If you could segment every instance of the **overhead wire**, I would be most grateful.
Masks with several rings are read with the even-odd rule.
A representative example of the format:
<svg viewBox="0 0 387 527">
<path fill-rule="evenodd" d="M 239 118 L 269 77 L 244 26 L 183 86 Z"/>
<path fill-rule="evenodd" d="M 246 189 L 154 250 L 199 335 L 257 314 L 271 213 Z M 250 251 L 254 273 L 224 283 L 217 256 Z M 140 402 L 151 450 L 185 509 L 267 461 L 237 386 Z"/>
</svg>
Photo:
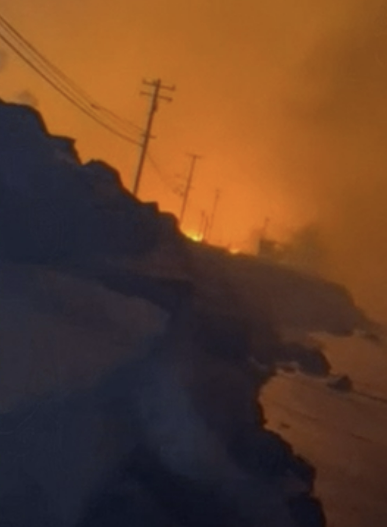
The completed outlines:
<svg viewBox="0 0 387 527">
<path fill-rule="evenodd" d="M 148 153 L 147 156 L 148 159 L 152 165 L 155 171 L 158 175 L 160 179 L 167 188 L 174 194 L 180 197 L 182 196 L 182 193 L 179 188 L 175 185 L 173 181 L 171 181 L 171 177 L 166 174 L 165 173 L 160 167 L 158 163 L 155 160 L 153 154 Z"/>
<path fill-rule="evenodd" d="M 0 28 L 8 32 L 8 36 L 5 36 L 0 30 L 0 39 L 21 59 L 52 87 L 78 109 L 101 126 L 113 134 L 130 143 L 140 146 L 141 143 L 128 135 L 128 130 L 123 131 L 123 125 L 121 125 L 121 130 L 117 129 L 117 124 L 114 125 L 105 118 L 99 115 L 95 110 L 98 110 L 110 115 L 117 121 L 129 124 L 141 130 L 141 129 L 129 121 L 125 121 L 111 111 L 95 102 L 80 88 L 58 68 L 47 59 L 0 15 Z M 12 42 L 12 38 L 17 42 Z M 21 46 L 24 50 L 20 49 Z"/>
<path fill-rule="evenodd" d="M 92 103 L 92 106 L 102 112 L 108 115 L 109 115 L 118 122 L 136 129 L 137 133 L 141 133 L 142 134 L 144 133 L 144 129 L 128 120 L 119 116 L 114 112 L 105 107 L 100 105 L 97 103 Z"/>
<path fill-rule="evenodd" d="M 118 122 L 136 129 L 137 131 L 142 132 L 142 128 L 130 121 L 119 116 L 96 101 L 92 99 L 88 93 L 84 89 L 80 87 L 68 76 L 59 68 L 48 59 L 11 24 L 0 13 L 0 25 L 15 38 L 37 58 L 49 69 L 63 81 L 76 94 L 83 99 L 92 107 L 100 111 L 102 111 L 108 114 Z"/>
</svg>

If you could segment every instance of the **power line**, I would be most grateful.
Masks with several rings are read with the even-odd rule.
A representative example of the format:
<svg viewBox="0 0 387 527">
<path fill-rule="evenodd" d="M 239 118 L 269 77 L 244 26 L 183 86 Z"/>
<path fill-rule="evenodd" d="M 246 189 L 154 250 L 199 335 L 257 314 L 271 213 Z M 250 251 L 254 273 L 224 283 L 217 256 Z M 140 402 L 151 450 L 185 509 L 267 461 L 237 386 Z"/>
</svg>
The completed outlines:
<svg viewBox="0 0 387 527">
<path fill-rule="evenodd" d="M 58 92 L 87 116 L 112 133 L 124 140 L 138 146 L 141 144 L 136 141 L 121 133 L 102 121 L 86 108 L 82 107 L 77 101 L 68 94 L 53 81 L 43 72 L 39 70 L 39 68 L 35 66 L 31 60 L 29 59 L 10 42 L 7 38 L 0 34 L 0 39 L 7 45 L 28 65 L 40 76 L 48 83 Z"/>
<path fill-rule="evenodd" d="M 50 61 L 33 45 L 11 24 L 0 13 L 0 25 L 15 38 L 36 57 L 49 69 L 56 75 L 77 95 L 93 108 L 106 113 L 122 124 L 130 126 L 138 131 L 142 132 L 142 129 L 137 125 L 126 119 L 122 118 L 110 110 L 106 108 L 91 98 L 87 92 L 81 88 L 70 78 L 66 74 Z"/>
<path fill-rule="evenodd" d="M 93 103 L 92 106 L 102 112 L 108 115 L 109 115 L 118 122 L 136 129 L 137 132 L 143 133 L 145 131 L 141 127 L 131 122 L 131 121 L 121 117 L 116 114 L 112 111 L 107 108 L 106 108 L 95 103 Z"/>
<path fill-rule="evenodd" d="M 53 88 L 64 97 L 79 110 L 100 125 L 113 134 L 128 142 L 139 146 L 140 143 L 106 122 L 92 111 L 93 110 L 86 107 L 84 102 L 78 101 L 76 95 L 69 93 L 69 91 L 62 83 L 58 83 L 57 79 L 53 80 L 52 75 L 43 71 L 39 66 L 34 63 L 34 58 L 30 58 L 13 43 L 7 37 L 0 33 L 0 39 L 21 59 Z"/>
<path fill-rule="evenodd" d="M 153 156 L 148 151 L 147 157 L 149 161 L 158 175 L 160 179 L 167 188 L 174 194 L 180 197 L 182 197 L 183 193 L 182 189 L 178 188 L 172 181 L 170 176 L 169 176 L 161 169 L 159 165 L 155 160 Z"/>
</svg>

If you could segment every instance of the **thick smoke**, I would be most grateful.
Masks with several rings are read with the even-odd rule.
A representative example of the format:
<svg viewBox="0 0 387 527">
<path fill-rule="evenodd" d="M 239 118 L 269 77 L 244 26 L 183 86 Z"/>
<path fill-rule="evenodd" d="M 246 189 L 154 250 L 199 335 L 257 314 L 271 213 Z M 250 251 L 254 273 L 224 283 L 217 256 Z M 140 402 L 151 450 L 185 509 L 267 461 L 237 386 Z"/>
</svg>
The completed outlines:
<svg viewBox="0 0 387 527">
<path fill-rule="evenodd" d="M 30 14 L 29 37 L 50 54 L 60 66 L 107 106 L 141 124 L 145 121 L 148 101 L 140 97 L 141 79 L 160 76 L 167 83 L 176 83 L 178 88 L 172 105 L 161 107 L 156 119 L 152 151 L 166 173 L 172 174 L 186 170 L 185 152 L 194 150 L 203 155 L 187 215 L 187 223 L 195 227 L 200 221 L 200 208 L 211 209 L 214 189 L 220 186 L 223 191 L 213 238 L 226 244 L 245 240 L 252 229 L 261 227 L 266 216 L 292 230 L 316 221 L 327 248 L 326 274 L 350 285 L 361 304 L 381 317 L 387 318 L 386 282 L 387 254 L 386 186 L 387 152 L 384 145 L 387 132 L 387 47 L 386 0 L 319 0 L 315 2 L 275 0 L 226 0 L 222 2 L 165 0 L 102 1 L 66 2 L 66 6 L 44 0 L 37 0 Z M 82 156 L 103 157 L 120 169 L 128 186 L 131 182 L 129 175 L 137 160 L 137 151 L 128 159 L 128 150 L 84 121 L 42 91 L 37 93 L 45 114 L 50 116 L 57 130 L 78 137 Z M 160 201 L 162 207 L 177 211 L 181 204 L 163 185 L 148 163 L 143 180 L 142 198 Z M 13 22 L 25 28 L 25 19 L 8 3 Z M 101 28 L 101 38 L 95 38 L 95 27 Z M 130 50 L 129 54 L 117 53 L 117 49 Z M 19 0 L 27 9 L 29 0 Z"/>
<path fill-rule="evenodd" d="M 296 72 L 294 89 L 282 98 L 282 124 L 287 123 L 276 138 L 282 145 L 280 156 L 281 174 L 291 179 L 295 193 L 300 192 L 304 201 L 313 203 L 330 253 L 330 265 L 326 272 L 346 281 L 352 286 L 360 301 L 366 303 L 368 308 L 383 317 L 387 311 L 386 292 L 383 288 L 386 281 L 387 257 L 387 185 L 386 181 L 387 159 L 385 140 L 387 133 L 387 33 L 384 29 L 386 9 L 384 4 L 374 3 L 363 4 L 364 12 L 353 13 L 348 23 L 326 33 L 308 49 L 305 58 Z"/>
</svg>

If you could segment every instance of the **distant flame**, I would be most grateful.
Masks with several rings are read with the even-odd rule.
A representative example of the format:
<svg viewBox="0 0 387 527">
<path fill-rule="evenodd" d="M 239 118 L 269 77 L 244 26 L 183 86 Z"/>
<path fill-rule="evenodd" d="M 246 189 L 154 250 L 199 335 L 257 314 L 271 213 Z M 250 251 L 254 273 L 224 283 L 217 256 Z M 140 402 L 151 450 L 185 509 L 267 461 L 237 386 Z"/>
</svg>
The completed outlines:
<svg viewBox="0 0 387 527">
<path fill-rule="evenodd" d="M 192 231 L 188 231 L 184 233 L 186 237 L 187 237 L 193 241 L 199 243 L 203 241 L 203 236 L 199 233 Z"/>
<path fill-rule="evenodd" d="M 189 230 L 188 231 L 184 231 L 184 235 L 191 240 L 197 243 L 200 243 L 204 241 L 204 237 L 202 233 L 198 233 L 197 231 Z M 239 254 L 243 251 L 241 249 L 236 247 L 235 247 L 228 246 L 224 247 L 230 254 L 235 255 Z"/>
</svg>

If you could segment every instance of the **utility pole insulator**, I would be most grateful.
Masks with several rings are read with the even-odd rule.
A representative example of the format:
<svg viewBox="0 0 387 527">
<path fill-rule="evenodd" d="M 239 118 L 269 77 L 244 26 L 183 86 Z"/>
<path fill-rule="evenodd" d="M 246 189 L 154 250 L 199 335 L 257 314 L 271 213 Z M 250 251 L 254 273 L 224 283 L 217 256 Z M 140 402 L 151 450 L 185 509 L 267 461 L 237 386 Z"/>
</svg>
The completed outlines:
<svg viewBox="0 0 387 527">
<path fill-rule="evenodd" d="M 151 133 L 155 114 L 158 109 L 158 103 L 160 99 L 168 102 L 172 102 L 172 98 L 162 95 L 160 91 L 165 90 L 174 91 L 176 87 L 164 86 L 160 78 L 154 81 L 143 80 L 144 85 L 152 87 L 153 89 L 152 93 L 141 91 L 140 94 L 151 98 L 151 102 L 146 126 L 143 137 L 138 165 L 135 176 L 133 191 L 134 196 L 138 196 L 141 178 L 150 139 L 154 138 Z"/>
</svg>

